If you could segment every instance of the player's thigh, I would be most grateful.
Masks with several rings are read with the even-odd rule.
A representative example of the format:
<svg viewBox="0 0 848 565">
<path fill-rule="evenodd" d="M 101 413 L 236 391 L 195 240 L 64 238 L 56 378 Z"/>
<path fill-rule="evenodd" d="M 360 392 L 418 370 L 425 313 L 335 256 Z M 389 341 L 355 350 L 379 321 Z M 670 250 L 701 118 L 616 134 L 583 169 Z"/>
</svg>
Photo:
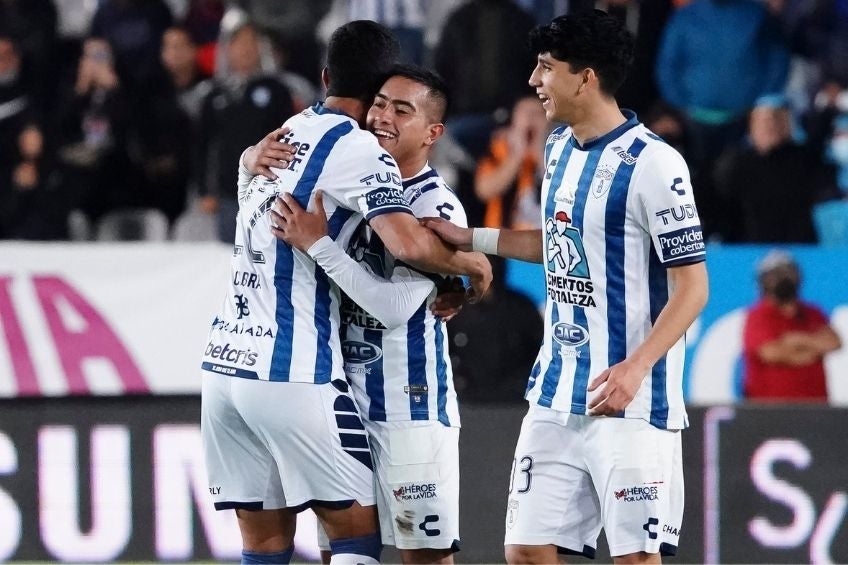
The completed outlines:
<svg viewBox="0 0 848 565">
<path fill-rule="evenodd" d="M 372 442 L 375 467 L 377 496 L 383 543 L 400 549 L 457 550 L 459 541 L 459 463 L 458 448 L 459 428 L 443 426 L 440 422 L 419 421 L 409 422 L 367 423 Z"/>
<path fill-rule="evenodd" d="M 538 406 L 532 404 L 522 424 L 511 471 L 506 519 L 505 546 L 531 546 L 554 545 L 562 552 L 593 556 L 601 524 L 600 507 L 588 471 L 583 462 L 584 446 L 579 421 L 567 414 Z"/>
<path fill-rule="evenodd" d="M 208 478 L 208 488 L 217 509 L 241 508 L 253 510 L 284 507 L 284 499 L 276 463 L 266 446 L 243 419 L 233 400 L 233 386 L 243 379 L 202 371 L 201 432 Z"/>
<path fill-rule="evenodd" d="M 587 432 L 587 442 L 598 447 L 589 454 L 588 463 L 602 505 L 604 529 L 613 557 L 641 552 L 674 555 L 677 549 L 683 511 L 684 493 L 680 431 L 661 430 L 640 419 L 601 418 L 593 420 Z"/>
<path fill-rule="evenodd" d="M 367 436 L 354 401 L 347 391 L 346 385 L 295 383 L 273 383 L 244 380 L 234 394 L 235 404 L 247 424 L 267 447 L 277 465 L 285 496 L 287 507 L 303 507 L 321 504 L 330 508 L 346 508 L 357 502 L 363 506 L 374 505 L 372 461 Z"/>
</svg>

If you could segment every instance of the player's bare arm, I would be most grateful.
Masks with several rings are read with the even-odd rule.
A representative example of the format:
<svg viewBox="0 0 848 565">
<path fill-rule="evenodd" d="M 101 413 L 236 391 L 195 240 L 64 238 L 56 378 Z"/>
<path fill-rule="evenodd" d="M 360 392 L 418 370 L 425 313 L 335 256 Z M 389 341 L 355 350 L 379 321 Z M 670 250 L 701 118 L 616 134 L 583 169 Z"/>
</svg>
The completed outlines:
<svg viewBox="0 0 848 565">
<path fill-rule="evenodd" d="M 388 213 L 376 217 L 370 220 L 370 224 L 393 256 L 422 270 L 435 273 L 468 275 L 473 289 L 469 295 L 469 302 L 475 302 L 482 298 L 492 281 L 491 265 L 482 253 L 457 252 L 456 248 L 447 244 L 431 231 L 420 225 L 417 219 L 409 214 L 399 213 Z"/>
<path fill-rule="evenodd" d="M 519 230 L 499 229 L 497 234 L 489 232 L 496 240 L 491 249 L 492 253 L 487 250 L 483 252 L 496 255 L 506 258 L 512 258 L 535 263 L 542 263 L 543 259 L 542 250 L 542 230 Z M 462 228 L 441 218 L 426 218 L 422 220 L 424 226 L 432 230 L 444 240 L 462 250 L 470 251 L 474 245 L 474 230 L 482 228 Z"/>
<path fill-rule="evenodd" d="M 623 361 L 607 369 L 590 382 L 588 389 L 591 392 L 604 385 L 599 395 L 589 403 L 589 414 L 595 416 L 613 416 L 624 410 L 634 397 L 642 381 L 653 366 L 681 337 L 700 313 L 707 302 L 708 294 L 708 280 L 705 262 L 699 262 L 694 264 L 669 268 L 672 285 L 672 292 L 666 305 L 662 310 L 646 340 Z"/>
</svg>

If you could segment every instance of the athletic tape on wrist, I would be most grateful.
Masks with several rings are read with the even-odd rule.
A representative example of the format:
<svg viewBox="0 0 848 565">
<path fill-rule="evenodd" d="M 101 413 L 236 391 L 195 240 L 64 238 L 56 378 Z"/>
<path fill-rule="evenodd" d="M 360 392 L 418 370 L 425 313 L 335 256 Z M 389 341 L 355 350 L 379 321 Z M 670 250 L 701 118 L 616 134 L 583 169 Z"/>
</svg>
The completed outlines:
<svg viewBox="0 0 848 565">
<path fill-rule="evenodd" d="M 472 250 L 486 254 L 495 255 L 497 254 L 498 242 L 500 231 L 499 229 L 491 228 L 474 228 L 472 234 Z"/>
</svg>

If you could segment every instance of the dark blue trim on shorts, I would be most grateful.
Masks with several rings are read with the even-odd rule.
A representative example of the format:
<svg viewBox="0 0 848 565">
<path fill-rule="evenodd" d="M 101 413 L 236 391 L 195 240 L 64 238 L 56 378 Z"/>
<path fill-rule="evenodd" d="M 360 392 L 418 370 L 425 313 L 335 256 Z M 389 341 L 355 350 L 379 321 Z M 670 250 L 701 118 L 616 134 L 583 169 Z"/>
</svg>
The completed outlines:
<svg viewBox="0 0 848 565">
<path fill-rule="evenodd" d="M 262 501 L 245 502 L 233 501 L 225 501 L 223 502 L 215 502 L 214 506 L 216 510 L 241 509 L 253 511 L 264 510 Z"/>
<path fill-rule="evenodd" d="M 333 510 L 341 510 L 349 508 L 354 504 L 355 500 L 350 499 L 335 501 L 324 501 L 312 499 L 302 504 L 291 507 L 287 507 L 288 510 L 294 513 L 299 513 L 305 510 L 316 506 Z"/>
<path fill-rule="evenodd" d="M 557 553 L 563 555 L 573 555 L 582 556 L 590 559 L 594 559 L 596 554 L 596 549 L 584 544 L 582 551 L 573 550 L 568 548 L 557 546 Z"/>
<path fill-rule="evenodd" d="M 672 556 L 676 556 L 678 547 L 675 545 L 663 542 L 660 545 L 659 551 L 661 555 Z"/>
<path fill-rule="evenodd" d="M 368 449 L 369 447 L 367 436 L 362 434 L 339 433 L 339 437 L 343 448 L 355 448 Z"/>
</svg>

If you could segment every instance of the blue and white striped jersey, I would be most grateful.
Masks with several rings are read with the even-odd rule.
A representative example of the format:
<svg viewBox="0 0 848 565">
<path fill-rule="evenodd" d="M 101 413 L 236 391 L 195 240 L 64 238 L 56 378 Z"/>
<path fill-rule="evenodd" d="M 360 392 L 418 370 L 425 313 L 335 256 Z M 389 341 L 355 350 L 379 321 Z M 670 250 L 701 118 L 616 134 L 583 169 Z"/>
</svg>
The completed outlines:
<svg viewBox="0 0 848 565">
<path fill-rule="evenodd" d="M 363 221 L 360 228 L 350 242 L 347 253 L 375 275 L 394 281 L 428 278 L 434 281 L 431 293 L 407 322 L 399 327 L 388 329 L 364 309 L 343 295 L 342 312 L 342 344 L 345 361 L 345 370 L 363 417 L 373 421 L 437 420 L 447 426 L 459 427 L 460 422 L 448 347 L 447 333 L 443 322 L 432 314 L 429 307 L 436 296 L 436 281 L 441 280 L 441 276 L 422 273 L 396 261 L 388 252 L 379 238 Z M 465 211 L 454 192 L 447 186 L 435 170 L 426 166 L 418 175 L 403 182 L 404 196 L 417 217 L 443 217 L 463 227 L 467 225 Z"/>
<path fill-rule="evenodd" d="M 239 191 L 239 209 L 230 283 L 222 308 L 212 324 L 202 363 L 202 369 L 234 376 L 262 380 L 325 383 L 344 376 L 339 337 L 339 291 L 309 256 L 274 238 L 271 232 L 269 211 L 277 195 L 284 192 L 292 193 L 302 207 L 307 208 L 317 187 L 323 191 L 330 236 L 344 246 L 350 233 L 362 219 L 392 212 L 411 213 L 403 197 L 399 172 L 392 158 L 381 148 L 372 134 L 360 129 L 355 121 L 347 116 L 316 105 L 289 119 L 285 124 L 291 131 L 284 140 L 298 148 L 296 156 L 286 169 L 273 169 L 278 179 L 272 182 L 259 175 Z"/>
<path fill-rule="evenodd" d="M 705 248 L 687 167 L 680 154 L 638 122 L 634 113 L 624 110 L 628 121 L 606 135 L 579 146 L 569 128 L 559 128 L 550 135 L 545 149 L 546 173 L 542 189 L 544 256 L 547 296 L 545 311 L 545 339 L 530 376 L 526 396 L 530 402 L 563 411 L 585 415 L 588 402 L 587 384 L 604 370 L 621 361 L 643 342 L 668 299 L 671 285 L 666 268 L 703 261 Z M 641 418 L 662 429 L 683 429 L 688 423 L 683 400 L 682 379 L 685 343 L 682 337 L 647 375 L 631 404 L 625 410 L 624 417 Z"/>
</svg>

